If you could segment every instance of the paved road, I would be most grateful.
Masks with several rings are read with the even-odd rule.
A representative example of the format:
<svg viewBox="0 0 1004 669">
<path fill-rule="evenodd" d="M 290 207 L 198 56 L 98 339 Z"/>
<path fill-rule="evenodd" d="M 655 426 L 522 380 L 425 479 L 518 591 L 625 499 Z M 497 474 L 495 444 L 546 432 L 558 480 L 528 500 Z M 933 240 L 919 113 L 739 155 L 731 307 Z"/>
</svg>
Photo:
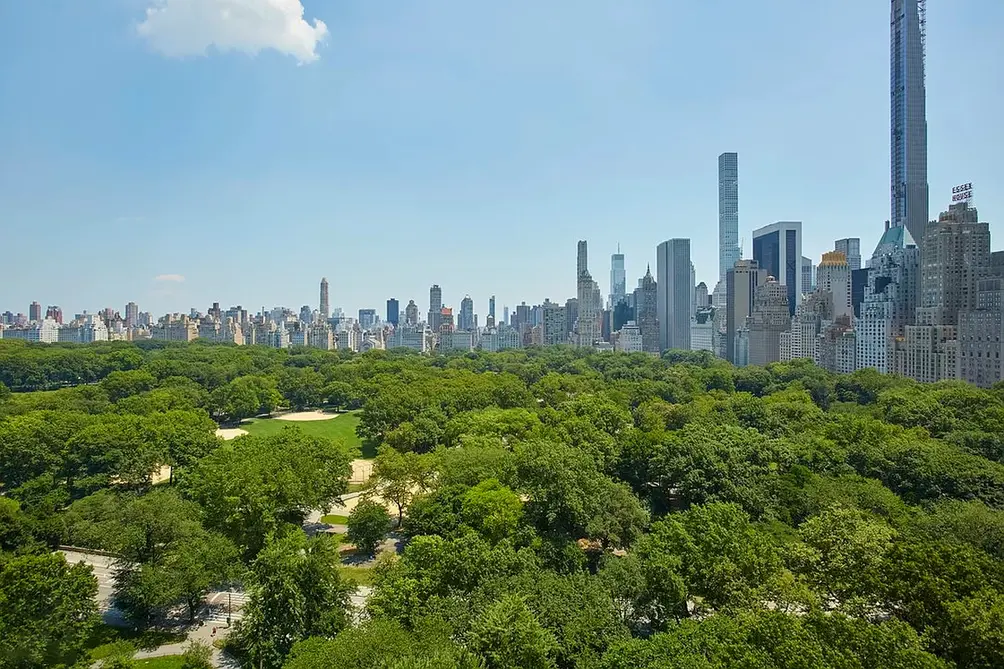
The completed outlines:
<svg viewBox="0 0 1004 669">
<path fill-rule="evenodd" d="M 110 557 L 89 554 L 72 551 L 60 551 L 65 557 L 68 563 L 73 564 L 83 562 L 91 567 L 98 582 L 98 593 L 97 597 L 100 610 L 103 612 L 112 607 L 110 601 L 113 589 L 114 565 L 115 559 Z"/>
<path fill-rule="evenodd" d="M 91 567 L 98 582 L 98 600 L 99 608 L 107 622 L 114 625 L 121 622 L 121 616 L 113 607 L 111 601 L 114 585 L 115 558 L 73 551 L 61 551 L 69 564 L 83 562 Z M 232 621 L 242 618 L 242 610 L 247 598 L 241 590 L 233 590 L 228 594 L 227 590 L 210 592 L 206 599 L 206 605 L 199 616 L 208 623 L 226 623 L 228 609 L 232 610 Z"/>
</svg>

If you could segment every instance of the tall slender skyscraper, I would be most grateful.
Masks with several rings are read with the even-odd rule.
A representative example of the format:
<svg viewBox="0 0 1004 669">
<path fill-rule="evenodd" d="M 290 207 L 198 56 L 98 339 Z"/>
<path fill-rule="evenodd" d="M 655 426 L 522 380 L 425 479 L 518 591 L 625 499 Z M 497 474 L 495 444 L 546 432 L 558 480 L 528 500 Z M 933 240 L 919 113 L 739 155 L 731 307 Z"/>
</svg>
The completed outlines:
<svg viewBox="0 0 1004 669">
<path fill-rule="evenodd" d="M 399 325 L 399 301 L 395 298 L 391 298 L 387 300 L 386 307 L 386 321 L 396 327 Z"/>
<path fill-rule="evenodd" d="M 329 292 L 329 285 L 326 278 L 322 277 L 320 284 L 320 300 L 319 309 L 322 320 L 327 320 L 330 315 Z"/>
<path fill-rule="evenodd" d="M 720 273 L 719 280 L 724 284 L 727 273 L 741 257 L 739 245 L 738 188 L 738 158 L 737 153 L 722 153 L 718 158 L 719 180 L 719 269 Z"/>
<path fill-rule="evenodd" d="M 578 281 L 579 276 L 584 272 L 588 271 L 587 252 L 587 240 L 579 240 L 577 246 L 577 262 L 576 281 Z"/>
<path fill-rule="evenodd" d="M 442 310 L 443 306 L 442 299 L 442 290 L 438 284 L 433 284 L 430 289 L 430 304 L 428 318 L 428 323 L 433 332 L 438 332 L 442 321 Z"/>
<path fill-rule="evenodd" d="M 891 36 L 890 40 L 891 60 L 890 92 L 891 102 L 891 220 L 893 225 L 904 225 L 919 245 L 929 218 L 929 196 L 927 176 L 927 144 L 925 66 L 925 14 L 926 0 L 891 0 Z"/>
<path fill-rule="evenodd" d="M 657 315 L 660 331 L 660 350 L 675 349 L 690 350 L 690 314 L 693 296 L 693 286 L 691 279 L 690 239 L 670 239 L 660 244 L 657 248 Z"/>
<path fill-rule="evenodd" d="M 624 257 L 618 246 L 618 252 L 611 256 L 610 293 L 609 300 L 611 309 L 615 307 L 617 303 L 624 299 L 626 295 L 626 276 L 624 262 Z"/>
<path fill-rule="evenodd" d="M 464 331 L 469 331 L 474 330 L 474 323 L 473 300 L 468 294 L 462 299 L 457 324 L 457 329 Z"/>
</svg>

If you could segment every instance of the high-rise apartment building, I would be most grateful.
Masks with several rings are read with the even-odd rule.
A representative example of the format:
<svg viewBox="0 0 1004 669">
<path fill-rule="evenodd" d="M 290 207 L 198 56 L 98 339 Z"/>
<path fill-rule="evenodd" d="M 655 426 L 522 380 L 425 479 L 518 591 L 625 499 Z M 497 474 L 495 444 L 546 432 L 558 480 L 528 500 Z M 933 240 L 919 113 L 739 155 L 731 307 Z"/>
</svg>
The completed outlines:
<svg viewBox="0 0 1004 669">
<path fill-rule="evenodd" d="M 549 299 L 545 299 L 542 308 L 541 338 L 543 346 L 552 346 L 567 343 L 568 334 L 565 310 L 565 306 L 556 303 L 552 303 Z"/>
<path fill-rule="evenodd" d="M 915 245 L 906 243 L 905 226 L 887 226 L 886 232 L 871 259 L 859 317 L 855 320 L 858 368 L 874 368 L 883 373 L 895 373 L 894 356 L 895 341 L 904 336 L 906 326 L 914 322 L 917 303 L 920 267 L 920 251 Z"/>
<path fill-rule="evenodd" d="M 635 291 L 635 320 L 639 326 L 643 341 L 643 351 L 657 354 L 661 352 L 660 343 L 660 326 L 658 316 L 658 285 L 647 266 L 646 273 L 639 282 L 639 286 Z"/>
<path fill-rule="evenodd" d="M 29 322 L 40 322 L 42 319 L 42 308 L 41 304 L 34 300 L 29 306 Z"/>
<path fill-rule="evenodd" d="M 690 327 L 691 333 L 691 350 L 695 351 L 704 350 L 714 352 L 714 309 L 710 307 L 698 308 L 698 310 L 691 321 Z"/>
<path fill-rule="evenodd" d="M 734 364 L 739 364 L 740 360 L 737 356 L 737 336 L 740 330 L 744 330 L 747 319 L 752 312 L 755 292 L 757 287 L 765 282 L 768 274 L 766 269 L 761 269 L 756 260 L 739 260 L 726 275 L 726 313 L 725 358 Z"/>
<path fill-rule="evenodd" d="M 327 321 L 330 317 L 329 286 L 327 279 L 322 277 L 320 284 L 320 296 L 319 305 L 320 317 L 323 321 Z"/>
<path fill-rule="evenodd" d="M 577 346 L 584 347 L 593 347 L 602 337 L 602 298 L 598 286 L 592 277 L 588 269 L 587 242 L 581 239 L 577 246 L 577 296 L 577 316 L 575 322 L 575 341 Z"/>
<path fill-rule="evenodd" d="M 588 261 L 587 240 L 579 240 L 577 244 L 577 260 L 576 281 L 583 272 L 588 272 Z"/>
<path fill-rule="evenodd" d="M 674 238 L 661 243 L 657 248 L 657 316 L 660 328 L 660 350 L 676 349 L 690 350 L 690 320 L 693 295 L 693 286 L 691 278 L 690 239 Z"/>
<path fill-rule="evenodd" d="M 840 251 L 831 251 L 823 254 L 822 259 L 816 270 L 816 276 L 817 290 L 828 292 L 831 296 L 834 319 L 841 317 L 852 318 L 853 310 L 851 298 L 851 277 L 850 268 L 845 255 Z"/>
<path fill-rule="evenodd" d="M 860 238 L 845 238 L 836 240 L 834 246 L 834 250 L 843 253 L 851 270 L 861 269 Z"/>
<path fill-rule="evenodd" d="M 430 289 L 428 324 L 430 328 L 434 333 L 439 332 L 442 321 L 442 311 L 443 307 L 442 296 L 442 290 L 438 284 L 433 284 Z"/>
<path fill-rule="evenodd" d="M 611 256 L 610 290 L 609 301 L 609 308 L 614 308 L 619 302 L 625 298 L 626 292 L 626 277 L 624 261 L 624 255 L 619 251 Z"/>
<path fill-rule="evenodd" d="M 452 308 L 442 307 L 441 309 L 439 321 L 439 334 L 452 333 L 455 329 L 455 322 Z"/>
<path fill-rule="evenodd" d="M 365 309 L 359 309 L 358 314 L 358 322 L 359 326 L 362 331 L 367 331 L 371 329 L 375 326 L 377 319 L 377 309 L 367 308 Z"/>
<path fill-rule="evenodd" d="M 977 287 L 976 308 L 959 312 L 958 337 L 958 378 L 981 387 L 990 387 L 1003 379 L 1001 363 L 1002 339 L 1004 332 L 1004 280 L 998 275 L 979 279 Z"/>
<path fill-rule="evenodd" d="M 457 325 L 459 330 L 464 331 L 471 331 L 475 329 L 473 306 L 473 299 L 468 295 L 462 299 L 458 316 L 458 321 Z"/>
<path fill-rule="evenodd" d="M 695 313 L 709 307 L 709 297 L 708 288 L 705 282 L 702 281 L 695 286 L 694 292 L 695 296 L 694 300 L 695 304 Z"/>
<path fill-rule="evenodd" d="M 890 91 L 891 113 L 890 133 L 891 161 L 891 224 L 905 226 L 915 241 L 921 240 L 928 221 L 927 138 L 925 72 L 925 0 L 891 0 L 890 43 Z"/>
<path fill-rule="evenodd" d="M 782 333 L 791 330 L 791 317 L 788 307 L 788 294 L 786 288 L 769 276 L 764 283 L 756 287 L 754 294 L 753 308 L 746 324 L 749 341 L 748 363 L 752 365 L 764 365 L 780 360 L 780 341 Z"/>
<path fill-rule="evenodd" d="M 407 325 L 413 327 L 418 324 L 418 308 L 414 300 L 409 300 L 409 302 L 405 309 L 405 321 Z"/>
<path fill-rule="evenodd" d="M 139 310 L 138 305 L 134 302 L 129 302 L 125 307 L 125 326 L 128 328 L 134 328 L 139 326 Z"/>
<path fill-rule="evenodd" d="M 601 324 L 602 312 L 598 287 L 587 270 L 579 274 L 577 285 L 577 298 L 578 312 L 576 322 L 576 344 L 581 347 L 591 347 L 601 340 Z"/>
<path fill-rule="evenodd" d="M 958 202 L 940 215 L 937 223 L 929 225 L 923 238 L 922 254 L 920 306 L 917 313 L 918 324 L 931 324 L 956 325 L 959 310 L 975 308 L 977 281 L 990 273 L 990 233 L 988 223 L 978 223 L 978 211 L 964 202 Z"/>
<path fill-rule="evenodd" d="M 389 298 L 386 303 L 386 321 L 395 327 L 397 327 L 399 323 L 399 301 L 395 298 Z"/>
<path fill-rule="evenodd" d="M 803 293 L 801 268 L 802 222 L 787 221 L 774 223 L 755 230 L 753 234 L 753 259 L 757 261 L 760 268 L 767 270 L 769 276 L 775 277 L 776 281 L 786 289 L 790 314 L 794 313 Z"/>
<path fill-rule="evenodd" d="M 496 315 L 496 300 L 495 295 L 491 295 L 489 299 L 488 317 L 494 322 Z"/>
<path fill-rule="evenodd" d="M 739 245 L 738 184 L 738 153 L 721 153 L 718 160 L 719 210 L 719 281 L 724 282 L 727 273 L 741 257 Z"/>
<path fill-rule="evenodd" d="M 959 372 L 957 329 L 960 313 L 976 309 L 978 281 L 989 276 L 991 268 L 989 224 L 978 222 L 978 212 L 964 201 L 953 205 L 939 216 L 938 222 L 927 226 L 923 239 L 921 257 L 920 305 L 916 310 L 916 325 L 906 326 L 903 340 L 896 343 L 895 364 L 897 373 L 922 382 L 930 382 L 956 378 Z"/>
<path fill-rule="evenodd" d="M 531 308 L 524 300 L 520 305 L 516 305 L 513 322 L 513 327 L 520 331 L 530 328 L 532 325 L 530 318 Z"/>
<path fill-rule="evenodd" d="M 789 331 L 781 334 L 779 360 L 784 362 L 796 359 L 818 360 L 819 335 L 825 327 L 833 321 L 833 302 L 831 293 L 819 290 L 806 295 L 796 310 L 795 316 L 791 320 L 791 327 Z"/>
</svg>

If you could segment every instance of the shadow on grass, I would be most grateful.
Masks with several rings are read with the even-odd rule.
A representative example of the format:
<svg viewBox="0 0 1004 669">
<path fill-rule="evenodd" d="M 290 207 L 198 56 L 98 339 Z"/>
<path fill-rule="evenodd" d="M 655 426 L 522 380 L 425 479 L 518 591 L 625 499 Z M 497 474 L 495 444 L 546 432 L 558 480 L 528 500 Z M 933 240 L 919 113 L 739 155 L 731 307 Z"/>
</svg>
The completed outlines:
<svg viewBox="0 0 1004 669">
<path fill-rule="evenodd" d="M 100 623 L 93 631 L 87 645 L 88 653 L 92 660 L 99 660 L 129 650 L 152 650 L 166 644 L 179 643 L 186 639 L 186 633 L 169 630 L 153 629 L 143 630 L 123 629 Z"/>
</svg>

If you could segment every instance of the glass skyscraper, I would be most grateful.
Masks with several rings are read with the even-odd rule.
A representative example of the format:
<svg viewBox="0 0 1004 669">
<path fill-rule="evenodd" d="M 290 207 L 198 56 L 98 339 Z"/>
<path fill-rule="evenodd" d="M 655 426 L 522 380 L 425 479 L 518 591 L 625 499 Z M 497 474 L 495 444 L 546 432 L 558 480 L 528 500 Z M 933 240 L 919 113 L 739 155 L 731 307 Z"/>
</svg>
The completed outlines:
<svg viewBox="0 0 1004 669">
<path fill-rule="evenodd" d="M 670 239 L 657 246 L 657 314 L 660 336 L 659 341 L 661 350 L 675 349 L 690 350 L 690 314 L 693 297 L 693 287 L 691 280 L 690 239 Z"/>
<path fill-rule="evenodd" d="M 737 153 L 721 153 L 718 159 L 719 197 L 719 247 L 720 273 L 719 280 L 724 283 L 727 273 L 741 257 L 739 243 L 738 190 L 738 158 Z"/>
<path fill-rule="evenodd" d="M 897 226 L 903 225 L 919 245 L 929 218 L 929 207 L 927 173 L 927 144 L 924 33 L 925 0 L 891 0 L 891 36 L 890 40 L 891 60 L 890 88 L 891 112 L 891 224 Z"/>
<path fill-rule="evenodd" d="M 624 255 L 619 252 L 611 255 L 610 288 L 610 308 L 613 309 L 621 300 L 625 299 L 626 293 L 626 277 L 624 261 Z"/>
<path fill-rule="evenodd" d="M 789 311 L 793 315 L 803 293 L 801 264 L 801 236 L 802 226 L 801 222 L 778 222 L 753 231 L 753 256 L 760 268 L 765 269 L 770 277 L 774 277 L 778 283 L 786 288 Z"/>
</svg>

